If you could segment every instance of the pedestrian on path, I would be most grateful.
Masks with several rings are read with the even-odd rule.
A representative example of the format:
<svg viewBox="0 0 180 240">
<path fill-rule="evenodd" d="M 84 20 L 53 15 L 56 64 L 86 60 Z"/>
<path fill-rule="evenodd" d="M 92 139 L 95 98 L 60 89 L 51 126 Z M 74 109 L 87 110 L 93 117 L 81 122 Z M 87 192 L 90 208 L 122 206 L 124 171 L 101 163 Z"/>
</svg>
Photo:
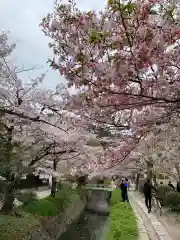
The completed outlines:
<svg viewBox="0 0 180 240">
<path fill-rule="evenodd" d="M 125 185 L 126 189 L 125 194 L 125 201 L 129 202 L 128 193 L 129 187 L 129 183 L 127 177 L 125 180 Z"/>
<path fill-rule="evenodd" d="M 151 179 L 147 179 L 147 180 L 144 185 L 144 189 L 145 203 L 148 210 L 148 213 L 152 212 L 151 211 L 152 203 L 151 205 L 152 199 L 152 189 L 154 189 L 157 193 L 157 191 L 153 186 L 150 180 Z"/>
<path fill-rule="evenodd" d="M 128 201 L 128 195 L 127 191 L 128 189 L 128 185 L 124 178 L 121 180 L 121 182 L 120 186 L 122 199 L 123 202 Z"/>
<path fill-rule="evenodd" d="M 180 194 L 180 181 L 177 182 L 177 187 L 176 188 L 177 192 L 179 192 Z"/>
<path fill-rule="evenodd" d="M 175 190 L 175 188 L 173 184 L 172 185 L 171 181 L 169 181 L 168 185 L 171 189 Z"/>
</svg>

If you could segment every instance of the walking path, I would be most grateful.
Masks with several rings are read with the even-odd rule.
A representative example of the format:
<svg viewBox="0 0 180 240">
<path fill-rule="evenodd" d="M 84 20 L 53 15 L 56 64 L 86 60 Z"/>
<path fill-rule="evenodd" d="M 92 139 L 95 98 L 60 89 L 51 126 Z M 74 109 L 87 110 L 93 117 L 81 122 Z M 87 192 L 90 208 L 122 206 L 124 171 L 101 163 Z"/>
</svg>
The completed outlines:
<svg viewBox="0 0 180 240">
<path fill-rule="evenodd" d="M 139 233 L 139 240 L 173 240 L 165 228 L 158 220 L 154 213 L 148 213 L 143 199 L 139 193 L 132 191 L 130 191 L 129 194 L 130 202 L 134 211 L 138 221 Z"/>
<path fill-rule="evenodd" d="M 20 192 L 25 192 L 32 191 L 36 194 L 38 199 L 41 199 L 46 197 L 50 195 L 51 191 L 49 188 L 45 187 L 43 188 L 39 188 L 38 190 L 34 189 L 23 190 Z M 17 207 L 18 206 L 22 205 L 22 202 L 21 202 L 16 199 L 15 199 L 14 203 Z"/>
<path fill-rule="evenodd" d="M 36 194 L 38 199 L 41 199 L 46 197 L 50 195 L 51 191 L 50 189 L 45 189 L 41 190 L 38 190 L 34 191 Z"/>
</svg>

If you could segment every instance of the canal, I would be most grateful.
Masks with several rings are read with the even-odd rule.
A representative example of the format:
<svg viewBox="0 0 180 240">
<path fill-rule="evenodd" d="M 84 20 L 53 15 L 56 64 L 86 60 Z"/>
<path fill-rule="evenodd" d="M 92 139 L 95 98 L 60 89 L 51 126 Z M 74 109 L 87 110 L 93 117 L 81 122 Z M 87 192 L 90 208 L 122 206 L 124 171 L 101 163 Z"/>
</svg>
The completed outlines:
<svg viewBox="0 0 180 240">
<path fill-rule="evenodd" d="M 104 240 L 103 237 L 107 224 L 108 218 L 108 216 L 104 216 L 87 212 L 88 211 L 84 211 L 83 213 L 77 221 L 70 225 L 68 230 L 61 236 L 59 240 Z"/>
</svg>

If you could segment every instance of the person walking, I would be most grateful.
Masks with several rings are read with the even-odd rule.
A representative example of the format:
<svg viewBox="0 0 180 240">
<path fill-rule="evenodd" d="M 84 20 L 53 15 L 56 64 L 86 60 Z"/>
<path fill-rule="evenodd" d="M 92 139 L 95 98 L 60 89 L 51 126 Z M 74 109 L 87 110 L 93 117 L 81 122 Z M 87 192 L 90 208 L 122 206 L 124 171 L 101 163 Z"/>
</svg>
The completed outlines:
<svg viewBox="0 0 180 240">
<path fill-rule="evenodd" d="M 123 178 L 120 185 L 122 200 L 123 202 L 128 201 L 128 195 L 127 191 L 128 189 L 128 185 L 124 178 Z"/>
<path fill-rule="evenodd" d="M 175 188 L 173 184 L 172 185 L 171 181 L 169 181 L 168 185 L 171 189 L 175 190 Z"/>
<path fill-rule="evenodd" d="M 144 189 L 145 203 L 148 210 L 148 213 L 152 212 L 151 211 L 152 203 L 151 205 L 152 199 L 152 189 L 154 189 L 157 193 L 157 191 L 153 186 L 150 180 L 151 179 L 147 179 L 147 180 L 144 185 Z"/>
<path fill-rule="evenodd" d="M 111 188 L 115 189 L 116 188 L 116 184 L 114 179 L 112 177 L 111 184 Z"/>
<path fill-rule="evenodd" d="M 180 194 L 180 181 L 177 182 L 177 187 L 176 188 L 177 192 L 179 192 Z"/>
<path fill-rule="evenodd" d="M 125 194 L 125 201 L 129 202 L 128 193 L 128 192 L 130 185 L 128 180 L 126 177 L 125 181 L 125 185 L 126 189 Z"/>
</svg>

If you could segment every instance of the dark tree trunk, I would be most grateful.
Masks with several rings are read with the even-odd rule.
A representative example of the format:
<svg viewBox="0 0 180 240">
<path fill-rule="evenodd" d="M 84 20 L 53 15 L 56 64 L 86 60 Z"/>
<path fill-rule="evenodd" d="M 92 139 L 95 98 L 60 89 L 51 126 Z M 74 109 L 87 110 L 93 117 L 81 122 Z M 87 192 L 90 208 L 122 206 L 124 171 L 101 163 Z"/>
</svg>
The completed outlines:
<svg viewBox="0 0 180 240">
<path fill-rule="evenodd" d="M 136 191 L 138 191 L 139 187 L 140 173 L 137 173 L 135 182 L 136 184 Z"/>
<path fill-rule="evenodd" d="M 52 181 L 51 192 L 51 196 L 55 198 L 57 185 L 57 181 L 55 177 L 52 177 Z M 57 164 L 56 160 L 53 160 L 53 170 L 56 171 L 57 169 Z"/>
<path fill-rule="evenodd" d="M 8 142 L 7 145 L 6 166 L 4 168 L 4 174 L 6 179 L 6 183 L 5 188 L 3 192 L 4 193 L 3 200 L 3 204 L 0 211 L 6 214 L 12 212 L 13 208 L 13 203 L 15 199 L 15 195 L 16 183 L 15 174 L 11 172 L 11 170 L 9 167 L 10 162 L 11 164 L 12 156 L 13 147 L 12 142 L 12 136 L 14 127 L 13 126 L 9 127 L 6 126 Z"/>
<path fill-rule="evenodd" d="M 55 177 L 52 177 L 52 181 L 51 192 L 51 196 L 54 197 L 55 197 L 56 193 L 56 190 L 57 182 Z"/>
<path fill-rule="evenodd" d="M 1 209 L 1 213 L 2 212 L 6 214 L 10 213 L 11 211 L 12 213 L 13 207 L 13 203 L 15 199 L 14 192 L 14 191 L 13 187 L 7 187 L 7 189 L 5 191 L 4 195 L 3 204 Z"/>
</svg>

